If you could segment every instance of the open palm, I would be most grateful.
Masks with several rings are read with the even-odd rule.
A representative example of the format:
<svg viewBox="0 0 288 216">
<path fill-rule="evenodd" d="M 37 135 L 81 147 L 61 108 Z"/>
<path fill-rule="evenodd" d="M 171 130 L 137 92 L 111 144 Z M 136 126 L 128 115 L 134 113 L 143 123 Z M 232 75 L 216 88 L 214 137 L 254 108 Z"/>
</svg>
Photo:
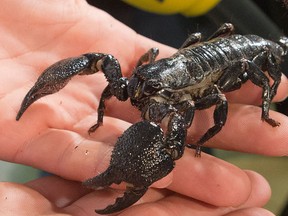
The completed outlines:
<svg viewBox="0 0 288 216">
<path fill-rule="evenodd" d="M 70 215 L 95 215 L 94 209 L 104 207 L 114 201 L 108 195 L 117 193 L 113 190 L 92 192 L 82 187 L 79 182 L 96 175 L 105 170 L 108 165 L 111 151 L 118 137 L 133 123 L 139 119 L 139 113 L 127 102 L 122 102 L 112 99 L 107 103 L 107 110 L 104 125 L 89 137 L 87 130 L 97 121 L 97 109 L 100 95 L 107 83 L 101 72 L 90 76 L 77 76 L 59 93 L 41 99 L 35 103 L 25 112 L 20 121 L 16 122 L 15 118 L 23 98 L 43 70 L 54 62 L 66 57 L 75 56 L 88 52 L 110 53 L 119 60 L 124 75 L 128 77 L 139 57 L 151 47 L 160 47 L 160 57 L 171 55 L 176 50 L 142 37 L 104 12 L 87 5 L 85 1 L 35 1 L 3 0 L 0 12 L 0 29 L 1 33 L 0 44 L 0 143 L 1 147 L 0 159 L 33 166 L 62 177 L 47 177 L 30 182 L 24 185 L 8 183 L 0 183 L 1 194 L 6 194 L 6 201 L 0 203 L 1 214 L 5 215 L 12 212 L 17 215 L 65 214 Z M 203 154 L 201 159 L 194 158 L 192 150 L 187 150 L 183 158 L 178 161 L 173 173 L 154 185 L 140 201 L 141 205 L 137 205 L 122 212 L 123 215 L 144 215 L 154 213 L 158 215 L 249 215 L 257 211 L 269 215 L 270 213 L 260 207 L 268 200 L 270 191 L 266 181 L 256 173 L 242 170 L 217 158 Z M 228 97 L 231 102 L 227 124 L 221 132 L 206 145 L 214 147 L 270 155 L 288 155 L 287 134 L 288 118 L 274 111 L 271 116 L 283 124 L 277 128 L 272 128 L 260 120 L 260 110 L 257 106 L 260 100 L 261 90 L 248 84 L 239 91 L 231 93 Z M 212 110 L 206 110 L 197 115 L 190 132 L 188 143 L 194 137 L 200 136 L 212 120 Z M 281 100 L 287 96 L 288 84 L 284 76 L 276 99 Z M 251 97 L 246 97 L 248 91 Z M 201 124 L 204 120 L 208 123 Z"/>
</svg>

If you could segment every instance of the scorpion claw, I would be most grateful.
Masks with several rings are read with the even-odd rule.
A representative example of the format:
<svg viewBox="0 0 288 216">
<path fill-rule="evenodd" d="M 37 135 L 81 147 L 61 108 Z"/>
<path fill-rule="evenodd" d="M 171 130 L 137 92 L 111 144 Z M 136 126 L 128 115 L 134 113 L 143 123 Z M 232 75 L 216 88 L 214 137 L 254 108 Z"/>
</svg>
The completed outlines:
<svg viewBox="0 0 288 216">
<path fill-rule="evenodd" d="M 21 107 L 16 117 L 16 120 L 19 120 L 28 107 L 37 100 L 47 95 L 55 93 L 62 89 L 69 81 L 72 77 L 78 74 L 80 75 L 83 71 L 89 67 L 91 60 L 86 57 L 85 55 L 77 57 L 65 59 L 57 62 L 49 67 L 45 70 L 43 72 L 38 79 L 34 85 L 26 95 L 21 105 Z"/>
<path fill-rule="evenodd" d="M 22 102 L 21 107 L 17 114 L 16 119 L 18 121 L 29 106 L 41 97 L 43 97 L 39 94 L 37 94 L 38 90 L 36 84 L 35 87 L 34 85 L 26 95 Z"/>
<path fill-rule="evenodd" d="M 110 214 L 115 212 L 120 211 L 130 206 L 138 201 L 145 193 L 148 189 L 148 187 L 135 188 L 133 187 L 131 188 L 127 188 L 126 192 L 125 192 L 123 197 L 118 197 L 115 202 L 114 204 L 110 205 L 103 209 L 96 209 L 95 212 L 99 214 Z"/>
<path fill-rule="evenodd" d="M 117 198 L 115 203 L 102 210 L 98 210 L 95 212 L 106 214 L 116 212 L 128 207 L 138 201 L 144 194 L 152 183 L 164 177 L 174 169 L 174 163 L 172 157 L 168 152 L 165 145 L 163 131 L 159 126 L 147 121 L 141 121 L 128 128 L 118 140 L 112 152 L 110 164 L 106 171 L 90 179 L 86 180 L 83 184 L 85 186 L 96 189 L 109 186 L 113 183 L 120 184 L 121 182 L 125 182 L 129 185 L 123 197 Z"/>
</svg>

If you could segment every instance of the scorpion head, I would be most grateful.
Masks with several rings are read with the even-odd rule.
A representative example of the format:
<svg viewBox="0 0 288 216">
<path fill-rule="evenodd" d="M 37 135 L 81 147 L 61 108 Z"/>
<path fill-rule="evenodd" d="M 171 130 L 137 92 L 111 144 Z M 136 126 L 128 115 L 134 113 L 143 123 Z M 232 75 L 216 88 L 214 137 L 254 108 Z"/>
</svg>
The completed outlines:
<svg viewBox="0 0 288 216">
<path fill-rule="evenodd" d="M 145 98 L 155 94 L 157 91 L 161 90 L 162 87 L 161 82 L 158 82 L 157 79 L 148 79 L 148 80 L 135 74 L 130 78 L 130 80 L 128 86 L 128 94 L 130 98 L 130 99 L 139 101 L 143 98 Z"/>
<path fill-rule="evenodd" d="M 134 71 L 132 76 L 129 81 L 128 88 L 128 93 L 129 97 L 133 100 L 139 101 L 143 98 L 153 96 L 162 89 L 166 88 L 170 88 L 178 80 L 179 76 L 174 77 L 175 71 L 179 71 L 186 70 L 183 66 L 183 62 L 176 61 L 172 58 L 167 58 L 165 59 L 161 59 L 152 63 L 139 66 Z"/>
<path fill-rule="evenodd" d="M 164 144 L 164 137 L 162 129 L 158 126 L 147 121 L 141 121 L 128 128 L 118 140 L 112 152 L 110 164 L 107 170 L 93 178 L 89 179 L 83 183 L 86 186 L 95 189 L 109 186 L 113 183 L 118 184 L 122 182 L 127 182 L 127 189 L 123 197 L 117 198 L 115 204 L 109 206 L 101 210 L 96 210 L 97 213 L 103 214 L 107 214 L 122 210 L 122 209 L 126 208 L 139 200 L 144 194 L 152 183 L 162 178 L 172 171 L 174 164 L 172 157 L 167 151 Z"/>
</svg>

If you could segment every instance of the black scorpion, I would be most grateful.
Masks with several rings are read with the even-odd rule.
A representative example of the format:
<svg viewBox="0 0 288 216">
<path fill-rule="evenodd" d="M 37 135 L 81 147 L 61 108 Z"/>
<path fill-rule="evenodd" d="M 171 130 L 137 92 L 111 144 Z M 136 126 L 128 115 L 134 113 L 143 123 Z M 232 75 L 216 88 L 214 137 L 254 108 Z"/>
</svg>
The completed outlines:
<svg viewBox="0 0 288 216">
<path fill-rule="evenodd" d="M 143 120 L 129 127 L 118 140 L 113 150 L 109 167 L 101 174 L 84 182 L 85 186 L 92 188 L 108 187 L 113 183 L 127 182 L 127 188 L 123 197 L 117 198 L 115 203 L 95 212 L 102 214 L 107 214 L 122 210 L 133 204 L 142 197 L 152 183 L 162 178 L 172 171 L 174 166 L 174 161 L 182 157 L 185 146 L 191 148 L 196 147 L 196 156 L 200 156 L 201 146 L 209 139 L 219 132 L 225 123 L 227 115 L 227 102 L 224 93 L 239 89 L 244 82 L 248 80 L 263 89 L 262 100 L 262 119 L 272 126 L 279 126 L 278 122 L 269 117 L 270 104 L 277 91 L 281 78 L 280 63 L 288 48 L 288 38 L 281 37 L 278 44 L 255 35 L 245 35 L 233 34 L 233 24 L 225 23 L 207 40 L 202 42 L 200 33 L 193 33 L 175 54 L 168 58 L 155 60 L 158 54 L 158 48 L 152 48 L 140 58 L 130 78 L 123 77 L 118 61 L 111 55 L 99 53 L 89 53 L 76 57 L 62 60 L 54 64 L 45 70 L 25 97 L 16 118 L 18 120 L 29 106 L 41 97 L 57 92 L 64 87 L 74 75 L 90 75 L 102 70 L 107 80 L 108 84 L 102 93 L 98 109 L 98 122 L 89 129 L 90 134 L 102 125 L 105 108 L 105 101 L 114 95 L 119 101 L 124 101 L 130 98 L 131 104 L 141 111 Z M 202 110 L 215 105 L 214 124 L 194 145 L 185 143 L 187 131 L 192 122 L 195 110 Z M 266 70 L 269 76 L 273 81 L 273 85 L 269 86 L 269 78 L 262 72 Z M 165 134 L 162 130 L 164 119 L 169 120 L 165 127 Z"/>
</svg>

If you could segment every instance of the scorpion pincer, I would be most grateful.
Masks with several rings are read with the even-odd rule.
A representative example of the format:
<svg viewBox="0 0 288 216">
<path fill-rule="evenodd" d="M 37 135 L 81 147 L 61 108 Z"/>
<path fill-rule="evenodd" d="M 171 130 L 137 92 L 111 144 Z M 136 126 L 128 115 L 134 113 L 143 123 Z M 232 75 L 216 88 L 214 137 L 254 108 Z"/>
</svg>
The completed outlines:
<svg viewBox="0 0 288 216">
<path fill-rule="evenodd" d="M 200 156 L 202 145 L 208 140 L 219 132 L 226 122 L 228 106 L 224 93 L 239 89 L 243 83 L 248 80 L 263 89 L 262 98 L 262 119 L 273 127 L 280 126 L 278 122 L 269 117 L 270 104 L 277 91 L 281 78 L 280 64 L 288 49 L 288 37 L 281 37 L 277 43 L 267 40 L 255 35 L 241 35 L 233 33 L 234 29 L 233 24 L 225 23 L 209 38 L 205 41 L 201 41 L 201 33 L 191 34 L 178 51 L 170 57 L 158 60 L 156 58 L 159 52 L 157 48 L 152 48 L 140 58 L 130 78 L 123 77 L 119 63 L 112 55 L 100 53 L 87 53 L 78 57 L 68 58 L 55 63 L 43 72 L 25 97 L 16 118 L 18 120 L 30 105 L 43 96 L 57 92 L 64 87 L 74 75 L 90 75 L 102 70 L 108 83 L 101 96 L 98 111 L 98 120 L 87 132 L 92 133 L 102 124 L 105 110 L 105 101 L 114 96 L 120 101 L 124 101 L 130 98 L 131 104 L 140 110 L 143 120 L 129 127 L 118 140 L 113 150 L 109 167 L 103 173 L 85 181 L 84 185 L 91 188 L 107 187 L 114 183 L 127 182 L 127 188 L 123 197 L 117 198 L 115 203 L 95 212 L 102 214 L 108 214 L 122 210 L 132 205 L 142 197 L 152 183 L 162 178 L 172 171 L 174 167 L 174 161 L 182 157 L 185 147 L 192 148 L 196 147 L 195 155 Z M 187 129 L 191 126 L 195 111 L 209 108 L 215 105 L 214 116 L 214 125 L 194 144 L 185 144 Z M 163 131 L 164 119 L 168 121 Z M 269 77 L 273 82 L 270 86 Z M 267 70 L 267 75 L 262 72 Z"/>
</svg>

